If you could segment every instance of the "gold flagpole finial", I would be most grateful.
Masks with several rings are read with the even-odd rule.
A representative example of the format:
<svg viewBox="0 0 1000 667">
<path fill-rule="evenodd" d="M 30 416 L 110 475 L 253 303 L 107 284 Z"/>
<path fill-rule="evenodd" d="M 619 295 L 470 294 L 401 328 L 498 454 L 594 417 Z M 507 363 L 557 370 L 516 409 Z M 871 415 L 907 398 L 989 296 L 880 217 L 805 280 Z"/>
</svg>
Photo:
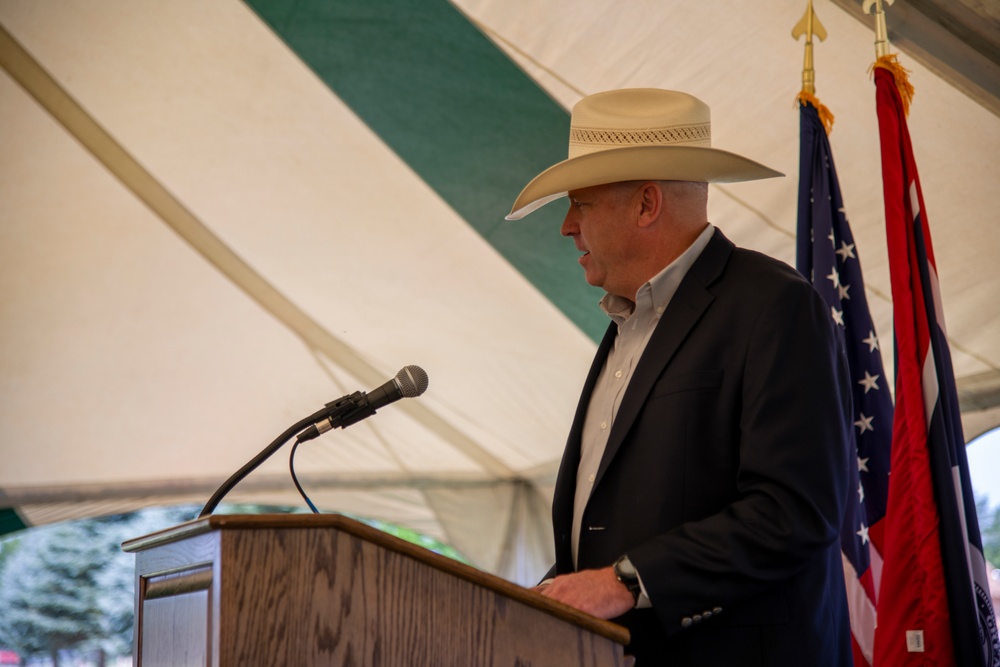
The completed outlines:
<svg viewBox="0 0 1000 667">
<path fill-rule="evenodd" d="M 875 42 L 876 52 L 876 57 L 881 58 L 889 55 L 889 43 L 884 10 L 883 5 L 883 0 L 864 0 L 863 7 L 866 14 L 874 14 L 876 22 L 876 38 Z M 890 6 L 893 4 L 894 0 L 884 0 L 884 2 Z"/>
<path fill-rule="evenodd" d="M 813 62 L 813 35 L 823 42 L 826 38 L 827 33 L 813 10 L 812 0 L 808 0 L 806 12 L 792 30 L 792 36 L 796 41 L 805 34 L 805 52 L 802 76 L 802 90 L 811 94 L 815 94 L 815 74 Z"/>
</svg>

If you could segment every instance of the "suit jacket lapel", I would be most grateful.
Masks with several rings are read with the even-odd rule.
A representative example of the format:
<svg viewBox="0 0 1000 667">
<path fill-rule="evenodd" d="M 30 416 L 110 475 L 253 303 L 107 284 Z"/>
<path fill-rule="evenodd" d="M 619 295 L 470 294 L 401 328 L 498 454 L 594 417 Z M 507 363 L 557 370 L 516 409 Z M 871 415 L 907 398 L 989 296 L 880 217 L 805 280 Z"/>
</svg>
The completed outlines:
<svg viewBox="0 0 1000 667">
<path fill-rule="evenodd" d="M 613 426 L 594 484 L 596 488 L 624 441 L 655 383 L 698 321 L 715 299 L 708 288 L 721 274 L 734 246 L 717 228 L 711 240 L 682 281 L 655 329 L 628 385 Z M 579 453 L 579 433 L 577 433 L 577 450 Z M 600 363 L 608 356 L 606 351 Z"/>
<path fill-rule="evenodd" d="M 583 426 L 590 400 L 600 372 L 613 345 L 618 330 L 613 322 L 608 328 L 599 346 L 584 385 L 560 465 L 553 497 L 553 525 L 556 535 L 557 563 L 565 563 L 571 570 L 570 539 L 577 474 L 580 458 Z"/>
</svg>

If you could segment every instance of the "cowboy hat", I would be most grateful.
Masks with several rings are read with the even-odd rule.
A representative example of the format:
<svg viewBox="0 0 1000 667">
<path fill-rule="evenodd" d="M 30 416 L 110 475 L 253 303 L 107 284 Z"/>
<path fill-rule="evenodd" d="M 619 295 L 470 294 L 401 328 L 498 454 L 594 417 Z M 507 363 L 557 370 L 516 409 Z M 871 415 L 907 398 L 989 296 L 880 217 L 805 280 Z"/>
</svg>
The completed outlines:
<svg viewBox="0 0 1000 667">
<path fill-rule="evenodd" d="M 734 182 L 777 177 L 783 174 L 742 156 L 711 147 L 710 108 L 698 99 L 685 93 L 655 89 L 625 89 L 594 94 L 584 98 L 574 106 L 571 117 L 568 159 L 553 165 L 534 178 L 521 192 L 506 219 L 515 221 L 572 190 L 610 183 L 635 180 L 669 180 L 711 182 Z"/>
</svg>

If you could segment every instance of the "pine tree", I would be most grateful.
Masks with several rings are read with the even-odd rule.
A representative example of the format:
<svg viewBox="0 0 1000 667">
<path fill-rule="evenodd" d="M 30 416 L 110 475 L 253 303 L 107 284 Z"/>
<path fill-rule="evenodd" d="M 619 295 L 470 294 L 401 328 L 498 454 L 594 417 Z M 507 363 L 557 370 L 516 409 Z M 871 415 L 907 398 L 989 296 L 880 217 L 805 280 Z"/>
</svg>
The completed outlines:
<svg viewBox="0 0 1000 667">
<path fill-rule="evenodd" d="M 88 653 L 95 656 L 98 664 L 103 664 L 106 656 L 126 655 L 131 652 L 134 616 L 134 555 L 122 552 L 121 541 L 158 530 L 194 518 L 198 508 L 194 506 L 148 508 L 139 512 L 29 529 L 0 543 L 0 645 L 14 649 L 23 656 L 46 655 L 58 666 L 61 652 Z"/>
<path fill-rule="evenodd" d="M 107 564 L 107 551 L 89 525 L 68 523 L 29 531 L 20 540 L 20 545 L 7 560 L 0 579 L 0 608 L 4 609 L 3 620 L 0 624 L 1 639 L 24 656 L 47 654 L 58 667 L 60 651 L 85 647 L 95 639 L 106 636 L 102 620 L 100 574 Z"/>
</svg>

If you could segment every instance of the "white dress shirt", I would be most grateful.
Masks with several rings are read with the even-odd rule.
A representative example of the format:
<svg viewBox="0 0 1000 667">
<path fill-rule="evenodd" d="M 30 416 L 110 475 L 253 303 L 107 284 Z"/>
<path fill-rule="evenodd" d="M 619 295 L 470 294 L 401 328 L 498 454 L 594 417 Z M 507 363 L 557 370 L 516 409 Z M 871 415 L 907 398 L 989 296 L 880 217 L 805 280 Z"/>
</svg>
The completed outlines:
<svg viewBox="0 0 1000 667">
<path fill-rule="evenodd" d="M 613 346 L 600 373 L 589 404 L 582 433 L 580 464 L 578 468 L 571 541 L 573 561 L 576 567 L 583 513 L 592 490 L 594 481 L 606 447 L 611 429 L 629 382 L 655 328 L 683 278 L 707 245 L 714 232 L 714 228 L 710 223 L 694 242 L 675 260 L 637 290 L 634 302 L 612 294 L 606 294 L 600 305 L 617 325 L 618 331 Z M 648 599 L 639 601 L 648 605 Z"/>
</svg>

